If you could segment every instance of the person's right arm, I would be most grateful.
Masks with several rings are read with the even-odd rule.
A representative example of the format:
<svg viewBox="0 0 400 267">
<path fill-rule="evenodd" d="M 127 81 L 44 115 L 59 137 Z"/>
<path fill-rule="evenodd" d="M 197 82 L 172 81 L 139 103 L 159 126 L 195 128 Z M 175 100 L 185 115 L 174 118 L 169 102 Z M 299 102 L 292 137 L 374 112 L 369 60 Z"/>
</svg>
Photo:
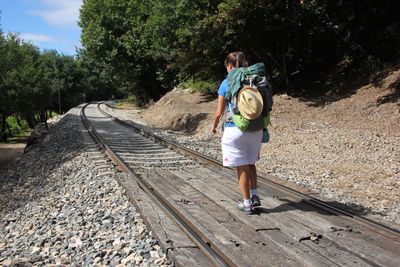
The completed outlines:
<svg viewBox="0 0 400 267">
<path fill-rule="evenodd" d="M 215 113 L 214 118 L 212 129 L 212 133 L 215 134 L 216 132 L 216 128 L 217 128 L 221 117 L 224 111 L 225 105 L 225 99 L 223 96 L 219 95 L 218 97 L 217 104 L 217 109 Z"/>
</svg>

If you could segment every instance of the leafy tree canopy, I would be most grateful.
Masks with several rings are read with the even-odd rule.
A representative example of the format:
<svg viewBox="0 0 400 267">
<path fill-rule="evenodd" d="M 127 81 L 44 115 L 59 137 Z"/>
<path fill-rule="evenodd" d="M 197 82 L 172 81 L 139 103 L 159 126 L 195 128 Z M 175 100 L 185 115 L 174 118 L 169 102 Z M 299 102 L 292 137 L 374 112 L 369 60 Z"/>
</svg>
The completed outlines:
<svg viewBox="0 0 400 267">
<path fill-rule="evenodd" d="M 324 88 L 332 89 L 333 85 L 354 75 L 362 78 L 386 66 L 398 63 L 400 50 L 399 44 L 400 28 L 398 17 L 400 7 L 387 0 L 380 1 L 376 0 L 277 0 L 273 1 L 253 0 L 215 0 L 211 1 L 199 0 L 153 0 L 149 1 L 85 0 L 81 10 L 80 23 L 82 30 L 82 54 L 96 72 L 100 73 L 119 89 L 142 97 L 157 98 L 172 87 L 188 80 L 218 81 L 224 76 L 223 60 L 228 53 L 237 50 L 244 51 L 250 58 L 252 62 L 263 61 L 268 67 L 269 76 L 276 88 L 295 94 L 315 94 L 322 93 Z"/>
</svg>

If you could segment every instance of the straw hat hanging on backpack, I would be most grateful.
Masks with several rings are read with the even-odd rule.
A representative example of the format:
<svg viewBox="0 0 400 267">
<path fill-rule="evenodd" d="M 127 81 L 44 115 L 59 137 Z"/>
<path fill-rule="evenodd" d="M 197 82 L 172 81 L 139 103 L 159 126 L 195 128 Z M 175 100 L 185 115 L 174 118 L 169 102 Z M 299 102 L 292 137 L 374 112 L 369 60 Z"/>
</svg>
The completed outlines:
<svg viewBox="0 0 400 267">
<path fill-rule="evenodd" d="M 255 88 L 248 86 L 244 86 L 239 92 L 237 98 L 237 104 L 240 114 L 245 118 L 249 120 L 253 120 L 258 118 L 261 114 L 263 110 L 263 98 L 257 88 Z"/>
</svg>

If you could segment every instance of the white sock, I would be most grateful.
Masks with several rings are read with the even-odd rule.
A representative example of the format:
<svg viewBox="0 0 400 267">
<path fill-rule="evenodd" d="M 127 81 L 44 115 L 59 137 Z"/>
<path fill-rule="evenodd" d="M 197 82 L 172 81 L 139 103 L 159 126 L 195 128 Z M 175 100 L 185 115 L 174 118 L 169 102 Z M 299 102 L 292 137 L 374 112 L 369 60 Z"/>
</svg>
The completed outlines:
<svg viewBox="0 0 400 267">
<path fill-rule="evenodd" d="M 253 205 L 252 204 L 251 199 L 244 199 L 244 201 L 243 202 L 246 207 Z"/>
<path fill-rule="evenodd" d="M 257 195 L 257 189 L 252 189 L 250 190 L 251 196 L 253 196 Z"/>
</svg>

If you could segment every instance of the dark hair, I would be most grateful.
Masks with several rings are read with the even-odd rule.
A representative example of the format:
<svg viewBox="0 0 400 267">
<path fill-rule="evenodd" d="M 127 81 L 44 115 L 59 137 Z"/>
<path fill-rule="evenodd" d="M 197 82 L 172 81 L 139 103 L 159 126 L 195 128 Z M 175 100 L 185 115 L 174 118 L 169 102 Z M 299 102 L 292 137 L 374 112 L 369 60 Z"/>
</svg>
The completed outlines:
<svg viewBox="0 0 400 267">
<path fill-rule="evenodd" d="M 224 63 L 225 67 L 229 64 L 231 64 L 236 67 L 247 67 L 248 65 L 248 61 L 247 63 L 246 58 L 243 52 L 239 51 L 235 52 L 232 52 L 228 54 L 226 58 Z"/>
</svg>

